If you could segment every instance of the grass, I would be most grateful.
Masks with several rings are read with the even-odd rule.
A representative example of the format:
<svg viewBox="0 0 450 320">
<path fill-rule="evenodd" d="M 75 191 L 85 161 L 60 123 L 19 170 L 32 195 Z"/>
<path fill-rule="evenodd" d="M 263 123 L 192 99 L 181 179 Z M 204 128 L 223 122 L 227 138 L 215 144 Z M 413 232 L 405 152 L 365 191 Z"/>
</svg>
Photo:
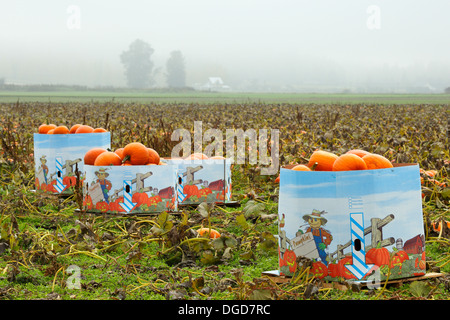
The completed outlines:
<svg viewBox="0 0 450 320">
<path fill-rule="evenodd" d="M 450 103 L 450 94 L 364 94 L 338 93 L 332 94 L 310 93 L 266 93 L 244 92 L 209 92 L 197 91 L 175 92 L 150 92 L 130 90 L 126 91 L 18 91 L 0 91 L 0 103 L 29 102 L 97 102 L 115 101 L 119 102 L 166 103 L 197 103 L 201 104 L 212 103 L 250 103 L 254 102 L 267 103 L 311 103 L 348 104 L 371 103 L 408 104 L 446 104 Z"/>
</svg>

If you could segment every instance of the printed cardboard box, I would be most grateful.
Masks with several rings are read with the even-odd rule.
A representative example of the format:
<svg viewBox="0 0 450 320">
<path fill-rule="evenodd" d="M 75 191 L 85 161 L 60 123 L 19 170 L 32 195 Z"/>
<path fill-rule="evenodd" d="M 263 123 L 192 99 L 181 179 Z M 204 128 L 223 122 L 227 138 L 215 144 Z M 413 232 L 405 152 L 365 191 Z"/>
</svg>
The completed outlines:
<svg viewBox="0 0 450 320">
<path fill-rule="evenodd" d="M 35 182 L 36 190 L 57 194 L 71 194 L 76 181 L 75 171 L 77 166 L 80 173 L 80 178 L 83 179 L 84 156 L 87 151 L 95 147 L 110 148 L 111 144 L 110 132 L 102 133 L 66 134 L 34 134 L 34 151 L 35 173 Z"/>
<path fill-rule="evenodd" d="M 176 166 L 172 165 L 146 165 L 124 166 L 99 166 L 85 165 L 84 198 L 83 204 L 85 209 L 90 212 L 116 213 L 123 214 L 137 213 L 146 214 L 156 213 L 166 211 L 171 212 L 177 210 L 176 182 Z"/>
<path fill-rule="evenodd" d="M 231 201 L 231 191 L 232 187 L 231 176 L 231 159 L 201 159 L 193 160 L 171 159 L 162 159 L 162 161 L 177 166 L 177 193 L 179 205 L 190 205 L 199 204 L 203 202 L 214 203 L 226 203 Z"/>
<path fill-rule="evenodd" d="M 317 277 L 326 280 L 373 282 L 391 279 L 419 276 L 425 274 L 425 250 L 419 166 L 412 164 L 402 164 L 389 169 L 332 172 L 316 171 L 296 171 L 285 168 L 280 169 L 279 214 L 279 274 L 292 276 L 304 267 L 298 258 L 305 257 L 312 260 L 311 271 Z"/>
</svg>

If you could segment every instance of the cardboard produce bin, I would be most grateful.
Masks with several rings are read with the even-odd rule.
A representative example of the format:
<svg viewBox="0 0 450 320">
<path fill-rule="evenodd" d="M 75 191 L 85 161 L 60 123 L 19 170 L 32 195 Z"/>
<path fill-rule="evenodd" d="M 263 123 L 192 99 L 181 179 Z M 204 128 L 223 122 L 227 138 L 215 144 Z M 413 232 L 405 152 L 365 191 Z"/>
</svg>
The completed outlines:
<svg viewBox="0 0 450 320">
<path fill-rule="evenodd" d="M 109 131 L 102 133 L 64 134 L 34 134 L 34 151 L 35 173 L 35 182 L 36 190 L 54 194 L 72 194 L 76 179 L 75 171 L 77 167 L 80 174 L 80 178 L 83 179 L 84 154 L 93 147 L 99 147 L 107 149 L 111 147 L 111 140 Z"/>
<path fill-rule="evenodd" d="M 171 159 L 161 159 L 166 163 L 176 165 L 177 169 L 177 179 L 176 177 L 177 188 L 178 204 L 182 206 L 185 205 L 195 205 L 203 202 L 212 203 L 227 203 L 231 201 L 231 192 L 232 188 L 231 175 L 231 159 L 211 159 L 193 160 Z"/>
<path fill-rule="evenodd" d="M 172 165 L 144 165 L 122 166 L 99 166 L 85 165 L 85 179 L 83 188 L 84 200 L 83 204 L 86 211 L 91 212 L 113 213 L 124 214 L 148 214 L 157 213 L 165 211 L 169 212 L 173 212 L 177 210 L 176 180 L 176 166 Z"/>
<path fill-rule="evenodd" d="M 395 279 L 425 275 L 425 246 L 419 166 L 414 164 L 399 164 L 387 169 L 329 172 L 321 171 L 296 171 L 285 168 L 280 169 L 279 211 L 279 275 L 292 276 L 303 267 L 300 257 L 309 258 L 312 263 L 310 271 L 317 277 L 326 280 L 372 282 Z"/>
</svg>

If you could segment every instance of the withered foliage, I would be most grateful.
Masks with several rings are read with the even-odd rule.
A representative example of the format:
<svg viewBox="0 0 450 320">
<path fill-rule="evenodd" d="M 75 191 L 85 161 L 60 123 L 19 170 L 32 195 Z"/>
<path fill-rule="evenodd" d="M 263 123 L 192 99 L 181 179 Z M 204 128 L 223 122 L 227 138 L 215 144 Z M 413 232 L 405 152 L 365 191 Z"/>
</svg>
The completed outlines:
<svg viewBox="0 0 450 320">
<path fill-rule="evenodd" d="M 278 129 L 280 133 L 280 164 L 303 163 L 315 149 L 324 149 L 339 154 L 351 149 L 363 149 L 383 155 L 394 162 L 417 163 L 425 170 L 437 170 L 433 178 L 423 172 L 423 201 L 427 241 L 437 243 L 442 253 L 436 261 L 427 261 L 431 270 L 439 271 L 450 263 L 448 226 L 450 194 L 448 172 L 450 168 L 448 129 L 449 107 L 445 105 L 392 105 L 244 104 L 215 103 L 205 105 L 176 103 L 20 103 L 0 105 L 0 280 L 8 285 L 0 285 L 0 299 L 13 299 L 19 295 L 36 299 L 38 294 L 29 289 L 21 289 L 23 284 L 49 288 L 41 299 L 93 298 L 98 299 L 145 299 L 151 294 L 167 299 L 321 299 L 333 294 L 312 275 L 307 260 L 294 278 L 247 275 L 249 268 L 258 269 L 261 258 L 272 258 L 273 265 L 264 266 L 264 271 L 276 269 L 278 261 L 277 222 L 278 185 L 274 181 L 277 176 L 262 176 L 258 165 L 245 164 L 233 166 L 233 200 L 240 201 L 240 206 L 231 208 L 203 204 L 193 208 L 184 208 L 174 214 L 162 213 L 150 216 L 93 215 L 80 210 L 80 185 L 72 197 L 62 198 L 34 192 L 33 135 L 41 123 L 65 124 L 85 123 L 95 127 L 104 127 L 111 132 L 113 149 L 135 140 L 151 146 L 163 156 L 170 156 L 172 148 L 180 141 L 171 141 L 171 133 L 178 128 L 188 129 L 193 135 L 194 121 L 202 121 L 203 132 L 212 128 L 221 130 L 225 134 L 228 129 Z M 426 285 L 414 284 L 409 293 L 396 291 L 390 298 L 431 298 L 448 293 L 448 277 L 441 277 Z M 213 239 L 199 236 L 195 230 L 201 227 L 210 227 L 221 231 L 221 238 Z M 68 279 L 80 279 L 79 291 L 69 291 Z M 369 293 L 366 297 L 389 298 L 387 291 L 384 295 Z M 80 266 L 79 274 L 67 271 L 73 265 Z M 444 223 L 438 232 L 432 226 L 435 221 Z"/>
</svg>

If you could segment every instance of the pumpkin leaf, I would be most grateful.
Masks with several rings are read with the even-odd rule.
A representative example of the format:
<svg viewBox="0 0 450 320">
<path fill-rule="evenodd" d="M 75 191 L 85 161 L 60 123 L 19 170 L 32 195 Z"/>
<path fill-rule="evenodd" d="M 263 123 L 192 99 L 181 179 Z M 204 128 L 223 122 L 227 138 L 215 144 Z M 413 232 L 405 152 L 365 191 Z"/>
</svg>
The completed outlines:
<svg viewBox="0 0 450 320">
<path fill-rule="evenodd" d="M 270 300 L 272 299 L 272 295 L 270 290 L 266 289 L 257 289 L 252 291 L 249 297 L 250 300 Z"/>
<path fill-rule="evenodd" d="M 427 283 L 419 281 L 413 281 L 410 285 L 410 293 L 416 297 L 426 297 L 431 290 L 431 288 Z"/>
<path fill-rule="evenodd" d="M 260 216 L 265 209 L 265 205 L 262 203 L 258 202 L 254 200 L 249 200 L 245 205 L 243 209 L 243 213 L 246 218 L 254 217 L 253 218 Z"/>
<path fill-rule="evenodd" d="M 197 206 L 197 210 L 202 217 L 207 218 L 210 214 L 212 210 L 214 207 L 214 203 L 210 203 L 210 204 L 206 202 L 202 202 Z"/>
<path fill-rule="evenodd" d="M 250 226 L 246 220 L 244 214 L 242 214 L 236 217 L 236 223 L 244 230 L 246 230 L 250 228 Z"/>
<path fill-rule="evenodd" d="M 264 251 L 268 251 L 272 249 L 278 248 L 278 241 L 273 234 L 267 231 L 263 231 L 260 236 L 262 239 L 260 243 L 259 244 L 259 249 L 263 250 Z"/>
</svg>

